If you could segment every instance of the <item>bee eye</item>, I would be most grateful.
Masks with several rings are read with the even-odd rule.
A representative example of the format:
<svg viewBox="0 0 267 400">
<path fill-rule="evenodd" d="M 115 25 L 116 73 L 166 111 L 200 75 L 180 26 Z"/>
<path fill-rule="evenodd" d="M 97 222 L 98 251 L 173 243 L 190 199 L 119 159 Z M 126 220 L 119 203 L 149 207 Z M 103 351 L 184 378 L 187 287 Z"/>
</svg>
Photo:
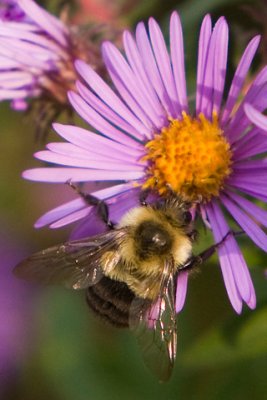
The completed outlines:
<svg viewBox="0 0 267 400">
<path fill-rule="evenodd" d="M 185 223 L 188 224 L 192 221 L 192 215 L 190 211 L 186 211 L 185 213 L 184 211 L 183 218 Z"/>
</svg>

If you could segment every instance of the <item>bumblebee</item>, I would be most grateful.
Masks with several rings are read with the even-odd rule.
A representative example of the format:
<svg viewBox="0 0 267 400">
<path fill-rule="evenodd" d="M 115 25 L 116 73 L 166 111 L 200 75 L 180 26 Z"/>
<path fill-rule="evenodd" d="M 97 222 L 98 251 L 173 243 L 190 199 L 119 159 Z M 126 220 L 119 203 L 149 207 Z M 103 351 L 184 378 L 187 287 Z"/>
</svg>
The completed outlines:
<svg viewBox="0 0 267 400">
<path fill-rule="evenodd" d="M 64 243 L 34 254 L 19 264 L 15 269 L 15 274 L 26 279 L 49 284 L 60 284 L 73 289 L 85 289 L 87 302 L 92 311 L 105 321 L 117 327 L 129 327 L 134 331 L 142 350 L 145 363 L 162 382 L 168 380 L 171 374 L 176 356 L 177 334 L 175 303 L 175 295 L 177 276 L 181 270 L 191 269 L 202 262 L 214 252 L 217 245 L 213 246 L 196 257 L 192 255 L 192 247 L 196 234 L 190 211 L 190 204 L 173 195 L 160 199 L 149 204 L 146 201 L 147 194 L 140 197 L 140 205 L 127 212 L 116 226 L 110 221 L 107 204 L 91 195 L 83 193 L 75 188 L 88 204 L 95 206 L 99 215 L 110 229 L 101 234 L 83 239 Z"/>
</svg>

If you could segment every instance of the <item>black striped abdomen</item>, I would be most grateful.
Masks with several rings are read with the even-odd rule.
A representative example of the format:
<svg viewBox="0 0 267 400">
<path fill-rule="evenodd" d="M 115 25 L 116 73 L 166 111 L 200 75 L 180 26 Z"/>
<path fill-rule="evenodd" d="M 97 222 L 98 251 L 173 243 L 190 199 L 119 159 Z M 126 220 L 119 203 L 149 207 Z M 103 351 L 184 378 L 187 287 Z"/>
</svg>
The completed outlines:
<svg viewBox="0 0 267 400">
<path fill-rule="evenodd" d="M 125 283 L 113 280 L 107 277 L 103 277 L 98 283 L 92 286 L 87 289 L 86 299 L 89 306 L 95 314 L 105 321 L 117 327 L 129 327 L 129 312 L 131 304 L 135 296 Z"/>
</svg>

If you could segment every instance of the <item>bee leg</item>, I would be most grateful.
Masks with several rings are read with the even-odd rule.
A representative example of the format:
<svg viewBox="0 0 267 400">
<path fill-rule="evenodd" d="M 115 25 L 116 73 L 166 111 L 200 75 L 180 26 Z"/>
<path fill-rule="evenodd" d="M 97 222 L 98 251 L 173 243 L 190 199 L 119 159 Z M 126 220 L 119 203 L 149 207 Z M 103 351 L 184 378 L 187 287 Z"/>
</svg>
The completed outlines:
<svg viewBox="0 0 267 400">
<path fill-rule="evenodd" d="M 228 231 L 226 235 L 221 239 L 221 241 L 211 246 L 199 254 L 195 256 L 192 256 L 179 270 L 179 271 L 184 270 L 190 270 L 202 264 L 203 263 L 212 256 L 215 252 L 225 241 L 228 237 L 230 235 L 237 236 L 244 233 L 243 231 L 234 232 L 232 231 Z"/>
<path fill-rule="evenodd" d="M 195 242 L 197 239 L 199 234 L 197 230 L 195 229 L 192 230 L 192 231 L 188 233 L 188 237 L 190 238 L 192 242 Z"/>
<path fill-rule="evenodd" d="M 109 211 L 107 203 L 105 201 L 101 200 L 94 196 L 90 194 L 84 193 L 78 186 L 71 182 L 69 179 L 66 183 L 80 195 L 86 203 L 90 206 L 95 206 L 96 208 L 97 213 L 100 219 L 106 224 L 109 229 L 114 229 L 115 224 L 109 219 Z"/>
<path fill-rule="evenodd" d="M 148 204 L 146 200 L 151 191 L 152 190 L 148 188 L 148 189 L 141 190 L 139 196 L 139 202 L 141 206 L 145 206 L 145 208 Z"/>
</svg>

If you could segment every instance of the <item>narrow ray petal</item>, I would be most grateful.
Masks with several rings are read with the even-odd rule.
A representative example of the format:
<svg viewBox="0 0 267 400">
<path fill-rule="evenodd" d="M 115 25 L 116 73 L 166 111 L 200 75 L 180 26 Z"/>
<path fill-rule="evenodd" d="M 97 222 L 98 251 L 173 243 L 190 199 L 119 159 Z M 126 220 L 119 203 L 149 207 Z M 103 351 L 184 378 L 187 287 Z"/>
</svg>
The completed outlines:
<svg viewBox="0 0 267 400">
<path fill-rule="evenodd" d="M 134 127 L 136 127 L 140 133 L 141 138 L 143 126 L 139 120 L 134 115 L 129 109 L 120 99 L 110 88 L 96 73 L 92 68 L 82 61 L 78 60 L 75 64 L 77 69 L 79 73 L 88 84 L 103 101 L 118 114 L 130 124 Z"/>
<path fill-rule="evenodd" d="M 224 125 L 228 119 L 231 113 L 243 86 L 248 72 L 251 64 L 254 57 L 260 41 L 260 36 L 255 36 L 250 42 L 246 48 L 242 56 L 237 68 L 234 76 L 232 82 L 227 99 L 222 116 L 221 121 L 222 125 Z"/>
<path fill-rule="evenodd" d="M 227 196 L 228 196 L 238 205 L 247 213 L 253 218 L 254 218 L 261 224 L 266 227 L 267 227 L 267 211 L 261 208 L 255 204 L 248 200 L 246 198 L 239 195 L 230 191 L 227 191 Z"/>
<path fill-rule="evenodd" d="M 171 67 L 169 54 L 168 54 L 163 35 L 157 22 L 153 18 L 149 18 L 149 28 L 150 38 L 155 57 L 158 67 L 159 72 L 161 76 L 162 81 L 168 94 L 172 106 L 173 112 L 172 117 L 179 117 L 181 114 L 181 106 L 178 99 L 173 75 Z"/>
<path fill-rule="evenodd" d="M 146 70 L 147 75 L 152 84 L 155 89 L 158 96 L 167 113 L 172 116 L 174 116 L 174 112 L 173 107 L 165 88 L 160 75 L 154 56 L 149 39 L 147 34 L 146 29 L 143 23 L 138 23 L 136 30 L 136 40 L 139 51 L 141 55 L 143 64 Z"/>
<path fill-rule="evenodd" d="M 116 82 L 114 81 L 115 85 L 118 87 L 115 83 L 119 80 L 123 85 L 127 91 L 129 96 L 130 94 L 133 99 L 138 107 L 138 114 L 136 113 L 142 121 L 147 127 L 151 129 L 154 125 L 154 120 L 157 119 L 157 115 L 146 92 L 142 84 L 139 84 L 139 81 L 131 69 L 129 65 L 115 46 L 108 42 L 105 42 L 102 47 L 104 59 L 106 60 L 106 65 L 109 70 L 113 72 L 113 76 L 116 76 Z M 132 111 L 136 110 L 131 107 Z M 141 109 L 141 115 L 139 109 Z"/>
<path fill-rule="evenodd" d="M 36 221 L 35 226 L 36 228 L 40 228 L 47 225 L 51 224 L 79 210 L 86 208 L 91 209 L 91 207 L 87 205 L 83 199 L 79 197 L 79 198 L 68 202 L 47 212 Z M 98 199 L 105 200 L 111 197 L 120 195 L 120 194 L 128 191 L 133 188 L 131 183 L 116 185 L 95 191 L 94 190 L 91 194 L 98 198 Z"/>
<path fill-rule="evenodd" d="M 247 103 L 245 104 L 244 105 L 244 110 L 247 116 L 251 122 L 260 128 L 265 135 L 267 135 L 267 117 L 257 110 L 251 105 Z"/>
<path fill-rule="evenodd" d="M 83 128 L 78 127 L 70 125 L 65 125 L 57 123 L 54 123 L 53 126 L 57 133 L 67 140 L 79 147 L 84 148 L 91 152 L 93 151 L 97 154 L 101 154 L 106 155 L 114 154 L 114 156 L 117 154 L 119 158 L 131 161 L 134 159 L 135 160 L 143 156 L 143 148 L 136 143 L 135 148 L 129 147 L 94 133 Z"/>
<path fill-rule="evenodd" d="M 76 84 L 78 90 L 80 94 L 87 103 L 95 109 L 95 111 L 104 116 L 112 123 L 118 127 L 122 130 L 134 137 L 138 137 L 139 135 L 138 131 L 131 125 L 122 118 L 103 102 L 91 91 L 84 85 L 79 81 Z"/>
<path fill-rule="evenodd" d="M 62 23 L 50 14 L 43 9 L 42 9 L 35 3 L 31 0 L 18 0 L 18 4 L 24 12 L 40 26 L 50 35 L 54 37 L 62 46 L 67 46 L 67 40 L 64 34 L 66 31 L 66 29 Z"/>
<path fill-rule="evenodd" d="M 225 243 L 220 246 L 218 250 L 220 264 L 227 292 L 230 300 L 233 307 L 237 313 L 241 313 L 242 309 L 242 300 L 236 285 L 232 269 L 228 256 L 228 252 L 226 248 L 226 244 Z M 215 202 L 206 206 L 206 210 L 209 218 L 215 240 L 218 244 L 222 239 L 228 233 L 229 229 L 225 220 L 219 208 Z"/>
<path fill-rule="evenodd" d="M 55 229 L 60 228 L 66 225 L 68 225 L 77 221 L 81 219 L 86 217 L 90 212 L 90 208 L 88 207 L 86 207 L 86 208 L 72 212 L 72 213 L 66 216 L 61 218 L 57 221 L 49 225 L 49 226 L 51 229 Z"/>
<path fill-rule="evenodd" d="M 186 271 L 181 271 L 183 272 L 179 273 L 177 280 L 176 297 L 176 302 L 175 306 L 176 308 L 176 312 L 179 313 L 182 309 L 184 306 L 185 301 L 186 297 L 188 280 L 188 272 Z"/>
<path fill-rule="evenodd" d="M 114 171 L 118 170 L 131 171 L 138 171 L 142 172 L 144 167 L 140 166 L 142 165 L 125 163 L 125 162 L 106 157 L 107 158 L 95 157 L 97 156 L 91 157 L 83 158 L 66 155 L 60 155 L 47 150 L 48 151 L 41 151 L 34 154 L 35 158 L 51 163 L 73 167 L 93 169 L 107 169 L 109 168 Z"/>
<path fill-rule="evenodd" d="M 142 62 L 141 56 L 139 52 L 136 44 L 130 32 L 124 31 L 123 38 L 126 55 L 130 64 L 132 68 L 135 73 L 137 79 L 140 80 L 140 85 L 144 88 L 143 92 L 147 99 L 151 102 L 151 106 L 153 107 L 156 112 L 155 123 L 158 129 L 161 129 L 163 125 L 167 124 L 167 116 L 165 111 L 156 94 L 155 90 L 149 81 L 149 78 Z"/>
<path fill-rule="evenodd" d="M 261 154 L 267 151 L 267 145 L 266 134 L 262 132 L 259 128 L 253 128 L 244 136 L 233 145 L 234 151 L 233 155 L 233 159 L 237 161 L 247 159 L 252 156 Z"/>
<path fill-rule="evenodd" d="M 209 50 L 210 40 L 212 32 L 212 28 L 210 15 L 208 13 L 205 17 L 202 23 L 200 32 L 198 50 L 197 78 L 196 99 L 196 112 L 197 116 L 201 111 L 202 107 L 202 88 L 204 77 L 207 60 L 208 50 Z"/>
<path fill-rule="evenodd" d="M 261 248 L 267 253 L 267 236 L 259 226 L 243 211 L 237 206 L 228 198 L 222 194 L 221 199 L 222 202 L 240 226 L 247 234 L 257 246 Z"/>
<path fill-rule="evenodd" d="M 188 113 L 188 105 L 186 85 L 185 69 L 184 60 L 184 53 L 183 36 L 181 22 L 179 16 L 177 12 L 173 12 L 171 17 L 170 26 L 170 44 L 171 58 L 176 89 L 177 95 L 179 102 L 180 109 Z"/>
<path fill-rule="evenodd" d="M 137 180 L 142 178 L 145 172 L 141 172 L 125 171 L 124 170 L 118 171 L 112 171 L 103 169 L 99 170 L 80 168 L 36 168 L 34 169 L 24 171 L 22 176 L 26 179 L 43 182 L 65 183 L 69 180 L 75 182 L 98 181 L 124 181 Z"/>
<path fill-rule="evenodd" d="M 107 136 L 113 140 L 126 145 L 129 146 L 133 145 L 134 146 L 136 145 L 136 141 L 132 138 L 128 136 L 122 131 L 118 129 L 112 125 L 104 118 L 99 114 L 91 107 L 78 95 L 74 92 L 70 91 L 68 94 L 70 102 L 77 112 L 87 123 L 91 125 L 102 133 Z M 144 140 L 144 135 L 139 134 L 137 138 L 143 140 Z"/>
</svg>

